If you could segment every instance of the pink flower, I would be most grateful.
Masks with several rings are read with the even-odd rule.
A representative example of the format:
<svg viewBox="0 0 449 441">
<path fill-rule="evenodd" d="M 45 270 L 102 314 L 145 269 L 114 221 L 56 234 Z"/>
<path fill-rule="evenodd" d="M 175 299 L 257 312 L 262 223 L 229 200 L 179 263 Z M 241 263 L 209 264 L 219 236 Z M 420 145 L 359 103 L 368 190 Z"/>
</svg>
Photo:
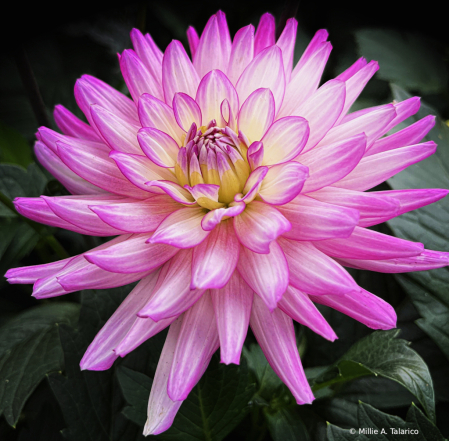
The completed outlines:
<svg viewBox="0 0 449 441">
<path fill-rule="evenodd" d="M 192 27 L 187 31 L 193 63 L 179 41 L 172 41 L 163 54 L 150 37 L 134 29 L 131 34 L 135 50 L 125 50 L 120 57 L 120 66 L 133 101 L 96 78 L 86 75 L 76 82 L 75 97 L 90 124 L 83 123 L 61 105 L 56 107 L 54 117 L 63 135 L 42 126 L 34 149 L 39 160 L 74 196 L 15 199 L 17 211 L 36 221 L 90 235 L 118 237 L 82 255 L 51 264 L 11 269 L 7 274 L 10 283 L 34 283 L 34 297 L 47 298 L 87 288 L 110 288 L 141 280 L 92 342 L 81 362 L 81 369 L 103 370 L 164 328 L 170 327 L 151 390 L 145 434 L 157 434 L 169 428 L 181 404 L 203 374 L 214 352 L 220 347 L 222 363 L 238 363 L 249 323 L 271 366 L 290 389 L 299 405 L 314 400 L 298 356 L 292 318 L 330 340 L 338 338 L 314 305 L 314 301 L 336 309 L 375 329 L 395 328 L 396 316 L 392 306 L 358 286 L 343 266 L 386 272 L 425 270 L 449 265 L 448 253 L 424 250 L 424 245 L 390 237 L 366 228 L 441 199 L 448 190 L 436 189 L 366 192 L 408 166 L 436 152 L 434 142 L 418 143 L 434 125 L 434 117 L 427 117 L 391 136 L 382 136 L 419 109 L 419 98 L 349 113 L 349 109 L 379 66 L 362 58 L 336 78 L 318 87 L 331 47 L 325 30 L 318 31 L 293 70 L 293 58 L 297 21 L 291 18 L 276 43 L 273 16 L 264 14 L 256 32 L 251 24 L 239 30 L 232 43 L 223 12 L 211 16 L 200 39 Z"/>
</svg>

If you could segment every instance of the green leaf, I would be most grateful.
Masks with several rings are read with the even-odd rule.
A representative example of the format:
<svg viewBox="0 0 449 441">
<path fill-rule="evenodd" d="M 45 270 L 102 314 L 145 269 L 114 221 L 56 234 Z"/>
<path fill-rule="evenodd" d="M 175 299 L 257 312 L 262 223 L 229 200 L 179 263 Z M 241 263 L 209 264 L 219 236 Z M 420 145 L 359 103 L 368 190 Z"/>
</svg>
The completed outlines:
<svg viewBox="0 0 449 441">
<path fill-rule="evenodd" d="M 309 441 L 310 437 L 305 425 L 293 406 L 288 408 L 284 408 L 277 411 L 273 412 L 266 408 L 264 410 L 264 415 L 267 421 L 270 434 L 274 441 Z"/>
<path fill-rule="evenodd" d="M 25 170 L 22 166 L 7 164 L 0 164 L 0 192 L 12 201 L 15 197 L 38 197 L 43 193 L 47 180 L 44 174 L 34 162 Z"/>
<path fill-rule="evenodd" d="M 357 416 L 357 426 L 350 429 L 344 429 L 328 423 L 327 432 L 327 437 L 328 441 L 369 441 L 375 439 L 381 441 L 445 441 L 439 430 L 435 426 L 413 403 L 408 412 L 406 422 L 399 417 L 386 414 L 378 410 L 367 404 L 360 402 L 358 407 Z"/>
<path fill-rule="evenodd" d="M 399 84 L 400 86 L 428 94 L 441 92 L 445 91 L 448 78 L 448 72 L 442 55 L 436 42 L 414 34 L 381 29 L 362 29 L 355 33 L 356 40 L 360 54 L 368 59 L 378 60 L 380 68 L 377 74 L 378 78 Z"/>
<path fill-rule="evenodd" d="M 17 164 L 26 167 L 33 162 L 32 151 L 26 139 L 17 131 L 9 127 L 0 121 L 0 162 L 7 162 Z"/>
<path fill-rule="evenodd" d="M 334 384 L 346 382 L 357 378 L 372 374 L 381 376 L 397 382 L 403 386 L 418 398 L 429 417 L 434 420 L 435 416 L 434 390 L 428 367 L 419 355 L 409 347 L 409 343 L 404 340 L 396 338 L 400 331 L 395 329 L 388 331 L 377 331 L 362 339 L 358 342 L 336 363 L 330 367 L 315 380 L 312 387 L 314 391 Z"/>
<path fill-rule="evenodd" d="M 4 414 L 5 418 L 10 425 L 15 426 L 21 411 L 27 399 L 46 374 L 62 369 L 63 365 L 63 356 L 59 340 L 58 327 L 62 323 L 71 324 L 77 320 L 79 309 L 78 305 L 71 303 L 53 303 L 29 309 L 19 314 L 0 328 L 0 414 Z"/>
</svg>

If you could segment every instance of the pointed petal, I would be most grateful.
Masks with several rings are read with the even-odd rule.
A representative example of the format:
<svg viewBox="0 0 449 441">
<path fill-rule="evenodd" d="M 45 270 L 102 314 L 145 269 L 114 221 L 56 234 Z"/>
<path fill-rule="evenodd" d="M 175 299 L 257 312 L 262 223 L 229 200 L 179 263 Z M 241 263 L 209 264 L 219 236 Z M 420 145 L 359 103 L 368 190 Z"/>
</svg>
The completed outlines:
<svg viewBox="0 0 449 441">
<path fill-rule="evenodd" d="M 182 187 L 178 184 L 174 182 L 168 181 L 158 180 L 146 182 L 145 184 L 153 191 L 155 188 L 162 190 L 170 196 L 176 201 L 184 205 L 197 205 L 193 198 L 189 191 Z"/>
<path fill-rule="evenodd" d="M 199 37 L 197 31 L 191 26 L 188 27 L 186 34 L 187 32 L 187 37 L 191 54 L 193 60 L 193 58 L 196 52 L 199 42 Z"/>
<path fill-rule="evenodd" d="M 361 57 L 354 63 L 348 68 L 335 78 L 341 81 L 346 81 L 354 75 L 363 67 L 367 65 L 367 62 L 365 58 Z"/>
<path fill-rule="evenodd" d="M 6 272 L 5 277 L 10 284 L 28 284 L 35 283 L 38 279 L 47 277 L 55 274 L 65 266 L 72 259 L 71 257 L 66 259 L 45 264 L 30 266 L 21 267 L 15 268 L 11 268 Z"/>
<path fill-rule="evenodd" d="M 263 301 L 256 296 L 254 298 L 250 322 L 254 334 L 271 367 L 291 391 L 298 404 L 312 403 L 314 397 L 307 380 L 301 363 L 296 343 L 295 333 L 292 320 L 277 307 L 272 313 L 266 306 Z"/>
<path fill-rule="evenodd" d="M 244 202 L 235 202 L 234 205 L 227 208 L 221 208 L 214 210 L 209 211 L 203 218 L 201 224 L 202 228 L 206 231 L 211 231 L 221 222 L 223 218 L 232 217 L 238 216 L 244 210 L 246 206 Z"/>
<path fill-rule="evenodd" d="M 261 16 L 257 29 L 255 36 L 254 47 L 254 53 L 255 57 L 259 53 L 266 48 L 275 45 L 275 31 L 276 25 L 274 16 L 269 13 L 266 13 Z"/>
<path fill-rule="evenodd" d="M 152 128 L 141 128 L 139 131 L 137 136 L 140 146 L 149 159 L 157 165 L 161 167 L 168 168 L 174 167 L 177 160 L 179 149 L 178 145 L 174 139 L 162 131 Z"/>
<path fill-rule="evenodd" d="M 324 29 L 319 29 L 315 34 L 296 65 L 294 69 L 295 72 L 298 72 L 304 65 L 306 63 L 316 54 L 317 48 L 321 47 L 321 44 L 327 41 L 328 37 L 328 32 Z"/>
<path fill-rule="evenodd" d="M 289 83 L 292 71 L 294 51 L 296 39 L 296 35 L 298 23 L 296 19 L 290 17 L 287 21 L 282 33 L 276 43 L 277 46 L 281 48 L 283 57 L 284 70 L 285 74 L 286 82 Z"/>
<path fill-rule="evenodd" d="M 101 142 L 101 138 L 97 134 L 94 129 L 84 122 L 78 118 L 72 113 L 62 105 L 59 104 L 55 106 L 53 114 L 56 124 L 62 132 L 66 135 L 71 136 L 77 138 L 85 139 L 98 142 Z"/>
<path fill-rule="evenodd" d="M 188 95 L 183 93 L 176 93 L 173 100 L 173 108 L 176 121 L 180 128 L 186 132 L 190 129 L 192 123 L 195 123 L 197 127 L 201 127 L 202 123 L 202 115 L 201 110 L 195 100 Z"/>
<path fill-rule="evenodd" d="M 286 259 L 282 250 L 276 241 L 270 243 L 270 254 L 264 254 L 255 253 L 243 246 L 241 247 L 240 258 L 237 268 L 240 274 L 247 284 L 260 296 L 271 311 L 275 309 L 278 302 L 287 288 L 289 280 L 289 270 Z"/>
<path fill-rule="evenodd" d="M 231 82 L 235 85 L 243 71 L 252 60 L 254 56 L 254 25 L 249 25 L 242 28 L 235 34 L 228 66 L 226 73 Z"/>
</svg>

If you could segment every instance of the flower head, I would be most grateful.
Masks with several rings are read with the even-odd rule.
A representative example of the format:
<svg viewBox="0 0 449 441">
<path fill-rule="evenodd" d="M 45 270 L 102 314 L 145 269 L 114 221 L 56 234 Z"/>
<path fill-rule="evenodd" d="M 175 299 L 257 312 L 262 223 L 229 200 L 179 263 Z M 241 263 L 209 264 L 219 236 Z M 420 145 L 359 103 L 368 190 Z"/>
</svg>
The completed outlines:
<svg viewBox="0 0 449 441">
<path fill-rule="evenodd" d="M 224 13 L 219 12 L 210 18 L 200 38 L 192 27 L 187 34 L 193 62 L 179 41 L 172 41 L 163 54 L 150 37 L 133 29 L 131 36 L 135 50 L 126 50 L 119 56 L 121 70 L 133 100 L 87 74 L 76 82 L 75 97 L 89 124 L 84 123 L 62 106 L 56 106 L 54 117 L 63 134 L 40 127 L 34 149 L 39 160 L 73 194 L 69 196 L 15 199 L 17 211 L 36 221 L 86 234 L 117 237 L 82 255 L 49 264 L 8 270 L 9 283 L 34 283 L 34 297 L 47 298 L 87 288 L 109 288 L 140 281 L 92 342 L 81 362 L 81 369 L 102 370 L 166 327 L 170 327 L 151 390 L 145 434 L 157 434 L 169 428 L 181 404 L 198 381 L 219 346 L 222 363 L 238 363 L 249 324 L 271 366 L 290 389 L 299 405 L 314 400 L 298 355 L 292 319 L 330 340 L 338 338 L 313 303 L 319 303 L 336 309 L 375 329 L 395 328 L 396 316 L 392 306 L 358 286 L 343 266 L 386 272 L 403 272 L 448 266 L 448 253 L 424 250 L 423 245 L 379 233 L 367 228 L 440 199 L 448 193 L 440 189 L 366 192 L 408 166 L 436 152 L 434 142 L 418 143 L 434 125 L 434 117 L 427 117 L 393 135 L 383 136 L 419 109 L 419 98 L 347 113 L 378 66 L 361 58 L 339 76 L 319 86 L 322 73 L 332 48 L 324 30 L 318 31 L 294 69 L 293 58 L 297 22 L 290 18 L 280 38 L 275 42 L 274 18 L 268 13 L 262 17 L 256 32 L 251 24 L 239 30 L 231 41 Z"/>
</svg>

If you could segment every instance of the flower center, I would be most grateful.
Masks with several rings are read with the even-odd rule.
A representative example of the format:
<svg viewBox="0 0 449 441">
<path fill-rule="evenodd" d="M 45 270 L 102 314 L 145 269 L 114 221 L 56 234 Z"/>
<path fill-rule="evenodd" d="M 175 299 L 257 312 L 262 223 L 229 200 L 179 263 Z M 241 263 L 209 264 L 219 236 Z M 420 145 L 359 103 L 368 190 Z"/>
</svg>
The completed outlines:
<svg viewBox="0 0 449 441">
<path fill-rule="evenodd" d="M 216 121 L 212 120 L 207 126 L 203 126 L 198 129 L 193 123 L 184 142 L 185 146 L 180 148 L 175 169 L 176 178 L 182 186 L 188 185 L 192 187 L 199 184 L 210 184 L 219 186 L 218 197 L 218 202 L 208 200 L 203 203 L 197 201 L 206 208 L 211 209 L 220 208 L 232 202 L 236 194 L 242 192 L 250 171 L 246 158 L 247 144 L 246 140 L 241 139 L 243 135 L 237 135 L 230 127 L 221 128 L 216 125 Z"/>
</svg>

